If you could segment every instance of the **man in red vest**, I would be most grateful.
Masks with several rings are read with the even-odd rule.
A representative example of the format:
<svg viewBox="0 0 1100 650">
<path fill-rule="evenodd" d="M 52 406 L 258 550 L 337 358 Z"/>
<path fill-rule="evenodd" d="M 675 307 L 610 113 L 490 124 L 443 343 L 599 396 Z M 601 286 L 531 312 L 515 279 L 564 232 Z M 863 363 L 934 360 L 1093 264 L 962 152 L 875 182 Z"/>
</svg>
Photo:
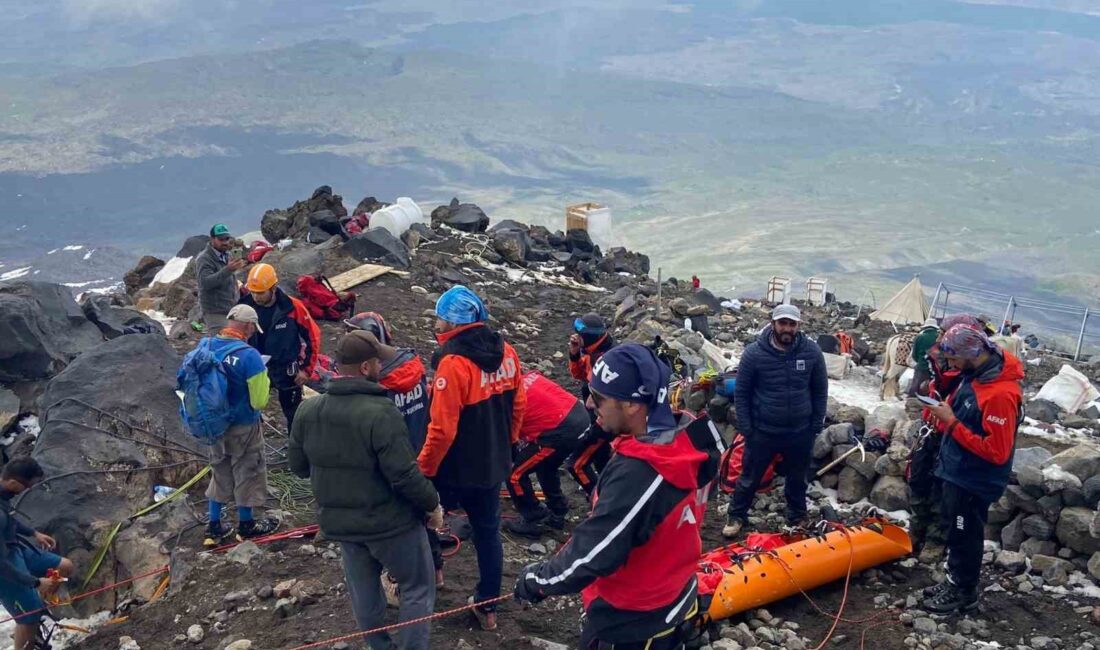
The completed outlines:
<svg viewBox="0 0 1100 650">
<path fill-rule="evenodd" d="M 523 568 L 513 591 L 520 601 L 537 602 L 546 597 L 581 592 L 586 615 L 579 647 L 583 650 L 606 648 L 660 650 L 681 647 L 679 628 L 697 612 L 696 566 L 701 550 L 701 532 L 708 488 L 718 463 L 707 420 L 678 420 L 669 407 L 667 391 L 670 370 L 650 349 L 638 344 L 625 344 L 609 350 L 592 368 L 589 405 L 597 410 L 599 426 L 615 435 L 614 454 L 601 474 L 593 494 L 591 514 L 576 528 L 570 541 L 550 560 Z"/>
</svg>

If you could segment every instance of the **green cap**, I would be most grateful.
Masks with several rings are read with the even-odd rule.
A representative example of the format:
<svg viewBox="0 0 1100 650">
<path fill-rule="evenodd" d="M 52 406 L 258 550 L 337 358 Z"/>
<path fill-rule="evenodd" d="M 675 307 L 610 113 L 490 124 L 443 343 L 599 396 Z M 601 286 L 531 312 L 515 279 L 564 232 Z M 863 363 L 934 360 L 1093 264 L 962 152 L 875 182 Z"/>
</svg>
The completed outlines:
<svg viewBox="0 0 1100 650">
<path fill-rule="evenodd" d="M 213 226 L 210 231 L 210 237 L 226 237 L 230 236 L 230 232 L 227 226 L 219 223 Z"/>
</svg>

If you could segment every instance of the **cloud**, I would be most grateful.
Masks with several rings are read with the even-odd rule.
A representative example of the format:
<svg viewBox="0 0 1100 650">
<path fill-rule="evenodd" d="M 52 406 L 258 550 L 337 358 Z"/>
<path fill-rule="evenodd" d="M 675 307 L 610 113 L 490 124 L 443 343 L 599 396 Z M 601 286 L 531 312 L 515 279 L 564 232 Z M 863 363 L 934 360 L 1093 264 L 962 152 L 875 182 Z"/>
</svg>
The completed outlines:
<svg viewBox="0 0 1100 650">
<path fill-rule="evenodd" d="M 114 22 L 122 21 L 135 22 L 161 22 L 180 8 L 185 0 L 63 0 L 64 15 L 73 23 Z"/>
</svg>

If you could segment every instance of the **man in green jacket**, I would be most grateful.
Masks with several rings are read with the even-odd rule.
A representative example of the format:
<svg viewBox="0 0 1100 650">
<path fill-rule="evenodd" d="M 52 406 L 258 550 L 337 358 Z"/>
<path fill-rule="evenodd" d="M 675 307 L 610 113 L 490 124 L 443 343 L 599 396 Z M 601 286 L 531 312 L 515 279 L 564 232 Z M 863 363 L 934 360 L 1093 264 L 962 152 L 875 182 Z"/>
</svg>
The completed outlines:
<svg viewBox="0 0 1100 650">
<path fill-rule="evenodd" d="M 928 382 L 931 378 L 931 373 L 929 365 L 928 354 L 939 338 L 940 332 L 939 326 L 934 318 L 928 318 L 923 325 L 913 343 L 911 355 L 915 363 L 914 368 L 914 375 L 908 393 L 910 397 L 918 395 L 922 385 Z"/>
<path fill-rule="evenodd" d="M 384 567 L 400 589 L 400 622 L 431 615 L 435 598 L 435 575 L 424 522 L 437 529 L 443 525 L 437 492 L 419 470 L 402 417 L 384 387 L 376 383 L 381 369 L 378 348 L 361 332 L 352 332 L 339 340 L 335 355 L 340 377 L 331 380 L 327 394 L 304 401 L 294 419 L 288 451 L 290 468 L 298 476 L 310 478 L 318 508 L 320 529 L 326 538 L 341 542 L 345 576 L 358 626 L 365 631 L 382 625 L 386 603 L 380 576 Z M 403 628 L 396 646 L 386 632 L 366 637 L 372 650 L 390 649 L 427 650 L 431 626 L 424 623 Z"/>
</svg>

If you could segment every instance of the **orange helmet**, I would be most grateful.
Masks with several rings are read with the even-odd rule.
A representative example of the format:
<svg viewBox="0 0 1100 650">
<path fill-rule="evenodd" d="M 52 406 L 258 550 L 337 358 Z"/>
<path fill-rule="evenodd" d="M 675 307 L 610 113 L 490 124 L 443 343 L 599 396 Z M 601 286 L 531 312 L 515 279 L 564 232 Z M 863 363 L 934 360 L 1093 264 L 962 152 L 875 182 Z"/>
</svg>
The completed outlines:
<svg viewBox="0 0 1100 650">
<path fill-rule="evenodd" d="M 247 276 L 245 286 L 250 292 L 261 293 L 271 290 L 278 282 L 278 278 L 275 269 L 271 264 L 261 263 L 252 267 Z"/>
</svg>

